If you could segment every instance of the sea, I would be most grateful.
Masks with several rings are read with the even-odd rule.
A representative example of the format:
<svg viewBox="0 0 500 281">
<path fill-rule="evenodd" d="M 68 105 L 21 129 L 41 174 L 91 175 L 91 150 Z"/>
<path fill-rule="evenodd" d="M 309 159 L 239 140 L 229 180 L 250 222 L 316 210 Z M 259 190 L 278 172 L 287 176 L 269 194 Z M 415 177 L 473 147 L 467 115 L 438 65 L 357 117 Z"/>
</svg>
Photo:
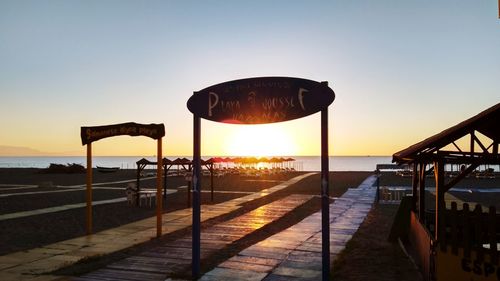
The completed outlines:
<svg viewBox="0 0 500 281">
<path fill-rule="evenodd" d="M 47 168 L 51 163 L 58 164 L 72 164 L 74 163 L 86 166 L 86 156 L 71 156 L 49 157 L 41 156 L 39 157 L 0 157 L 0 168 Z M 331 156 L 329 159 L 329 171 L 374 171 L 377 164 L 391 164 L 392 156 Z M 122 169 L 135 169 L 137 160 L 145 158 L 153 162 L 157 161 L 155 156 L 92 156 L 92 163 L 93 167 L 99 166 L 110 167 L 119 167 Z M 293 168 L 300 171 L 321 171 L 321 157 L 317 156 L 283 156 L 283 158 L 292 158 L 296 160 L 288 162 L 280 165 L 289 168 Z M 179 157 L 191 159 L 191 157 L 181 156 L 166 156 L 166 158 L 173 160 Z M 211 156 L 201 157 L 205 160 L 211 158 Z M 219 164 L 224 167 L 227 165 L 231 166 L 233 164 Z M 263 164 L 268 166 L 273 164 Z"/>
</svg>

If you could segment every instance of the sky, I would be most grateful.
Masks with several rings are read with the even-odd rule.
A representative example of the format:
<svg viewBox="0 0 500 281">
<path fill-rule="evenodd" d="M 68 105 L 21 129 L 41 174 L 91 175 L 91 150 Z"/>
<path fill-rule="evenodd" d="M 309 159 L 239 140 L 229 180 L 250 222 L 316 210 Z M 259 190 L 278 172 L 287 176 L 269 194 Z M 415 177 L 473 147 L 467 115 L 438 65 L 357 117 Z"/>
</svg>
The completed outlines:
<svg viewBox="0 0 500 281">
<path fill-rule="evenodd" d="M 390 155 L 462 121 L 500 102 L 500 23 L 497 0 L 313 1 L 123 1 L 12 1 L 0 0 L 0 155 L 85 155 L 86 148 L 80 142 L 80 127 L 104 125 L 128 122 L 165 124 L 166 132 L 163 142 L 163 155 L 192 155 L 192 118 L 185 104 L 193 92 L 221 82 L 250 77 L 273 76 L 299 77 L 317 81 L 328 81 L 337 98 L 329 108 L 329 153 L 333 155 Z M 233 125 L 202 120 L 202 155 L 320 155 L 320 115 L 315 114 L 301 119 L 266 125 Z M 146 137 L 119 136 L 93 143 L 93 155 L 156 155 L 156 142 Z"/>
</svg>

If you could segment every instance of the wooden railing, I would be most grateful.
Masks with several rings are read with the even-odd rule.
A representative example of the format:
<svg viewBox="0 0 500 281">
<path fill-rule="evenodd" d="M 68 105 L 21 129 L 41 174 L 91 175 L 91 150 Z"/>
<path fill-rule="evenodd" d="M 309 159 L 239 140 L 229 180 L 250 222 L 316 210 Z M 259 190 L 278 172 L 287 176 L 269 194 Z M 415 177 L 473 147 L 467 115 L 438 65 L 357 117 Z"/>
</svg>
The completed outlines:
<svg viewBox="0 0 500 281">
<path fill-rule="evenodd" d="M 485 253 L 489 255 L 492 262 L 496 264 L 499 256 L 498 245 L 500 242 L 500 216 L 497 214 L 494 206 L 489 207 L 488 212 L 483 212 L 481 205 L 477 204 L 472 211 L 468 204 L 464 202 L 462 210 L 458 210 L 456 202 L 452 202 L 451 206 L 451 210 L 446 210 L 445 215 L 445 229 L 441 230 L 446 234 L 441 236 L 439 242 L 441 250 L 446 251 L 448 245 L 453 254 L 458 254 L 458 249 L 463 248 L 465 258 L 471 258 L 471 251 L 476 252 L 478 260 L 483 260 Z"/>
</svg>

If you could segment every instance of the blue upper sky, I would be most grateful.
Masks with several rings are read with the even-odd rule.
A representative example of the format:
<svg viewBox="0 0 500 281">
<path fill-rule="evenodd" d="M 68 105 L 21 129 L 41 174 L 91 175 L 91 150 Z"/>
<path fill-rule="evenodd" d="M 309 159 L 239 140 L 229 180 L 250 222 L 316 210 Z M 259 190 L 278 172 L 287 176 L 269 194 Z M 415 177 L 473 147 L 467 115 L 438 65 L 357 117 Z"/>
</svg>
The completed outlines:
<svg viewBox="0 0 500 281">
<path fill-rule="evenodd" d="M 497 0 L 426 1 L 186 1 L 0 1 L 0 146 L 20 146 L 48 152 L 77 154 L 83 152 L 79 139 L 79 127 L 127 122 L 164 123 L 167 129 L 165 152 L 172 155 L 191 153 L 192 118 L 185 104 L 192 92 L 223 81 L 259 76 L 291 76 L 329 82 L 337 96 L 330 113 L 331 151 L 335 154 L 390 154 L 476 114 L 500 101 L 500 23 Z M 290 153 L 319 154 L 319 117 L 313 116 L 294 122 L 287 122 L 282 127 L 301 149 Z M 224 148 L 218 137 L 230 135 L 235 126 L 204 122 L 204 151 L 208 154 L 224 154 Z M 152 146 L 146 140 L 131 142 L 125 138 L 98 148 L 98 154 L 141 154 Z"/>
</svg>

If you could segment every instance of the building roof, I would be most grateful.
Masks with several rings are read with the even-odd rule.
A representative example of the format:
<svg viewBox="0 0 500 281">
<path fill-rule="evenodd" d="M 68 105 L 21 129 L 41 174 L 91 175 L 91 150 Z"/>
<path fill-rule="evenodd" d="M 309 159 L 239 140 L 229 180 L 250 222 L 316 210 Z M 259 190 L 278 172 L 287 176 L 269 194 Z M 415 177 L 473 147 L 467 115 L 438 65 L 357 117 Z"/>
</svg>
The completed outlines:
<svg viewBox="0 0 500 281">
<path fill-rule="evenodd" d="M 461 138 L 466 135 L 476 131 L 493 140 L 497 146 L 500 141 L 500 103 L 499 103 L 472 117 L 466 120 L 441 132 L 400 151 L 393 154 L 393 162 L 401 163 L 412 162 L 435 152 Z"/>
</svg>

